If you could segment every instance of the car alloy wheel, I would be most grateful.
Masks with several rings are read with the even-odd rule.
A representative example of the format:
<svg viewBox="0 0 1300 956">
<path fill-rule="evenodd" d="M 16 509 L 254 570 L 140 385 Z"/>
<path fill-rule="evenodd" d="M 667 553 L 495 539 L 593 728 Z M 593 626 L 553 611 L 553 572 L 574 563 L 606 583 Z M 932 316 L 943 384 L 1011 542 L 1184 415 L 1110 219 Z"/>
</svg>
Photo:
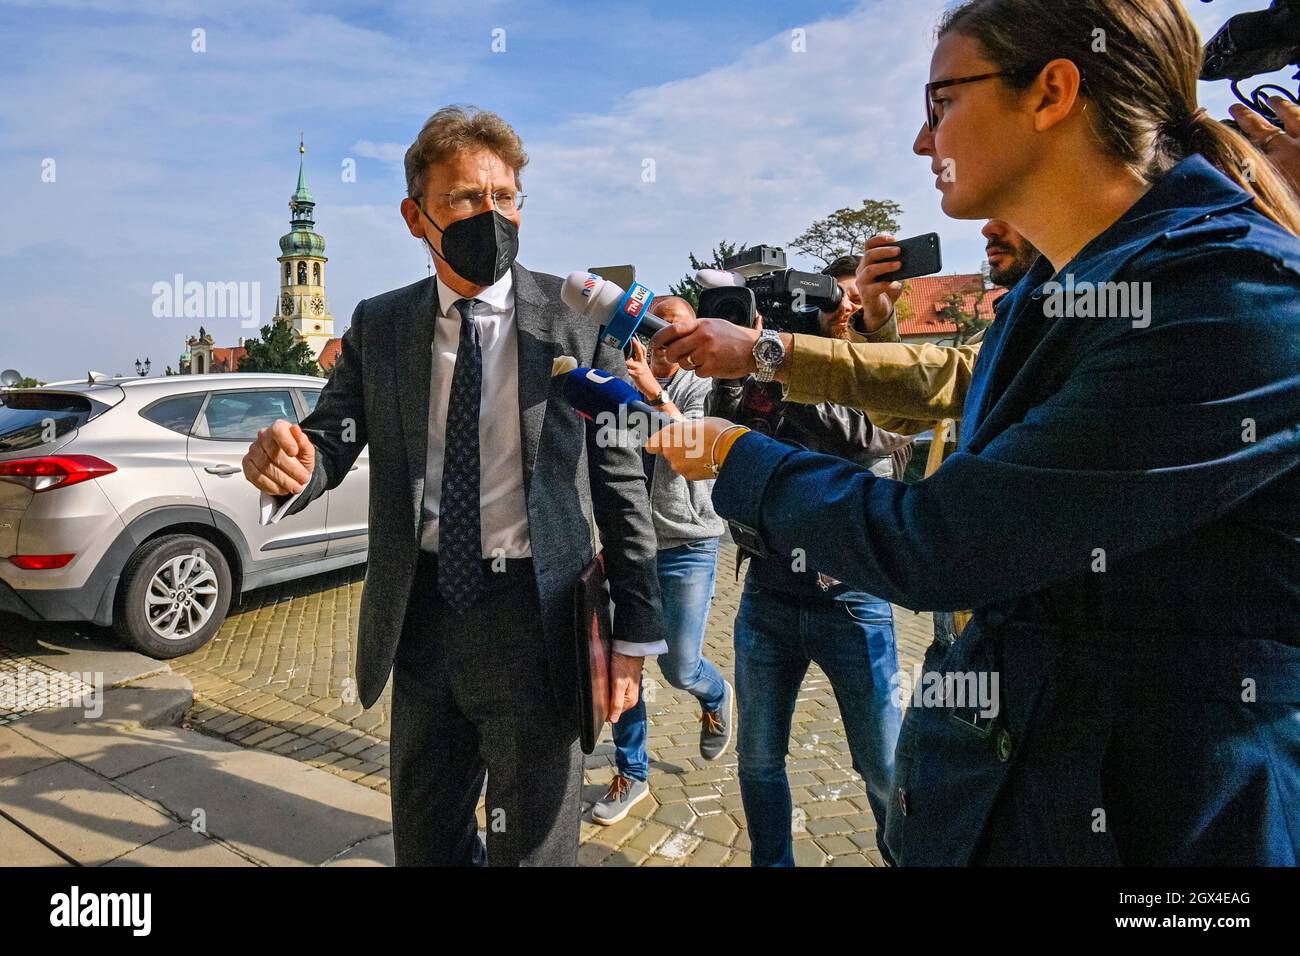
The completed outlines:
<svg viewBox="0 0 1300 956">
<path fill-rule="evenodd" d="M 151 628 L 158 636 L 167 640 L 185 640 L 203 628 L 211 618 L 217 603 L 219 591 L 218 580 L 211 564 L 199 552 L 174 557 L 162 564 L 151 579 L 144 595 L 146 620 Z"/>
</svg>

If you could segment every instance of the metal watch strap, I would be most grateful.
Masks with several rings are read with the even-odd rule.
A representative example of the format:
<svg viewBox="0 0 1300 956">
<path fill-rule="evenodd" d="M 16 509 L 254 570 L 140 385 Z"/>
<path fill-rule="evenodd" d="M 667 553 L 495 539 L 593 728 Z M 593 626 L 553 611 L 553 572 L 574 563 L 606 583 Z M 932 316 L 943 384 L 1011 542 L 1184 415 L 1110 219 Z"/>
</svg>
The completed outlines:
<svg viewBox="0 0 1300 956">
<path fill-rule="evenodd" d="M 757 382 L 768 383 L 773 381 L 784 357 L 784 347 L 777 332 L 773 330 L 764 330 L 756 341 L 753 353 L 757 366 L 757 371 L 754 377 Z M 762 350 L 759 346 L 766 341 L 775 341 L 781 348 L 782 356 L 774 363 L 765 362 L 759 355 Z"/>
</svg>

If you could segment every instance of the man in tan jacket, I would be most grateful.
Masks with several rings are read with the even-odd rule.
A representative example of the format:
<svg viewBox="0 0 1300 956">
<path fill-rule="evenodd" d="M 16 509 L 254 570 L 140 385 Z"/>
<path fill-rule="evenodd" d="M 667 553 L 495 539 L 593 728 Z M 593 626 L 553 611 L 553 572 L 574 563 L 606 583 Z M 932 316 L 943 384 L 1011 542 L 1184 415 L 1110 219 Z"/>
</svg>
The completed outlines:
<svg viewBox="0 0 1300 956">
<path fill-rule="evenodd" d="M 848 341 L 796 335 L 787 348 L 788 364 L 777 376 L 788 384 L 787 398 L 801 403 L 832 401 L 865 409 L 876 426 L 901 434 L 919 434 L 945 422 L 960 422 L 967 388 L 984 333 L 957 347 L 903 344 L 899 337 L 895 307 L 904 285 L 888 279 L 899 267 L 898 250 L 891 235 L 870 239 L 856 276 L 863 308 L 850 324 Z M 1017 284 L 1038 257 L 1038 250 L 1003 221 L 991 220 L 984 228 L 992 284 L 1008 289 Z M 937 434 L 934 448 L 941 449 L 945 444 Z M 703 361 L 697 350 L 694 361 Z"/>
</svg>

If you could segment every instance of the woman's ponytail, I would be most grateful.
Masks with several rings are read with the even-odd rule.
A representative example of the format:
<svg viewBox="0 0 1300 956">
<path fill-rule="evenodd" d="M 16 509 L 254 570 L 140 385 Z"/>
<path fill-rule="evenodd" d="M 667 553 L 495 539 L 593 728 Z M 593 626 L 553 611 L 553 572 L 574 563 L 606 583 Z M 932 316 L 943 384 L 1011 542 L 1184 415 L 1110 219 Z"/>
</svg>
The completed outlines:
<svg viewBox="0 0 1300 956">
<path fill-rule="evenodd" d="M 1199 111 L 1199 115 L 1193 124 L 1187 141 L 1188 151 L 1198 153 L 1245 190 L 1254 194 L 1257 206 L 1261 212 L 1295 235 L 1300 235 L 1300 203 L 1290 186 L 1265 155 L 1240 133 Z"/>
</svg>

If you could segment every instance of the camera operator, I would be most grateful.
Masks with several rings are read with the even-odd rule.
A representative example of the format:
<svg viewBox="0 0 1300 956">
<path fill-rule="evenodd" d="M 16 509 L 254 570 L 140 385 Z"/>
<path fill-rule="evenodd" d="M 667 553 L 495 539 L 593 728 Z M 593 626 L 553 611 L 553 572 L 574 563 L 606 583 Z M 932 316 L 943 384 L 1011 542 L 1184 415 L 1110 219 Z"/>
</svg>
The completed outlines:
<svg viewBox="0 0 1300 956">
<path fill-rule="evenodd" d="M 901 714 L 891 682 L 898 670 L 892 606 L 887 601 L 823 575 L 796 552 L 752 557 L 734 627 L 738 720 L 739 777 L 754 866 L 793 866 L 792 803 L 785 763 L 790 741 L 792 711 L 808 666 L 815 661 L 826 673 L 841 711 L 854 768 L 862 778 L 881 834 L 883 830 Z M 751 378 L 717 382 L 708 413 L 746 421 L 780 441 L 813 449 L 888 476 L 893 474 L 892 452 L 911 440 L 876 430 L 863 412 L 833 404 L 789 405 L 780 398 L 780 387 Z M 851 257 L 824 270 L 848 289 L 852 287 L 857 258 Z M 835 329 L 837 313 L 822 314 L 818 325 L 828 333 Z"/>
<path fill-rule="evenodd" d="M 855 336 L 850 324 L 862 314 L 862 304 L 857 285 L 855 279 L 860 257 L 846 254 L 831 262 L 821 273 L 836 278 L 842 293 L 839 307 L 831 312 L 821 311 L 818 315 L 818 326 L 821 338 L 833 340 L 851 341 Z"/>
<path fill-rule="evenodd" d="M 842 284 L 862 306 L 847 327 L 847 342 L 843 337 L 782 334 L 785 357 L 774 376 L 787 385 L 786 400 L 799 403 L 836 402 L 865 410 L 876 427 L 904 435 L 915 435 L 946 419 L 959 420 L 984 332 L 960 347 L 900 343 L 895 309 L 904 285 L 889 278 L 900 266 L 894 236 L 882 235 L 868 241 L 853 283 Z M 754 346 L 758 332 L 718 320 L 701 319 L 677 323 L 657 336 L 654 343 L 673 361 L 689 354 L 700 375 L 725 378 L 757 372 Z M 983 228 L 992 284 L 1007 289 L 1013 288 L 1035 263 L 1040 252 L 1005 222 L 991 219 Z"/>
<path fill-rule="evenodd" d="M 699 751 L 704 760 L 717 760 L 728 749 L 734 726 L 734 689 L 702 651 L 715 580 L 719 540 L 726 526 L 711 507 L 712 481 L 689 481 L 677 475 L 663 458 L 644 455 L 652 517 L 657 539 L 657 571 L 662 603 L 662 636 L 668 648 L 657 659 L 667 683 L 694 696 L 701 705 Z M 604 797 L 593 806 L 592 822 L 609 826 L 623 820 L 634 806 L 649 796 L 647 740 L 648 724 L 644 698 L 639 694 L 637 703 L 612 725 L 616 772 Z M 645 347 L 633 337 L 633 356 L 626 361 L 630 379 L 648 403 L 675 420 L 702 417 L 713 383 L 656 355 L 648 363 Z M 655 298 L 650 312 L 667 321 L 695 318 L 689 302 L 677 296 Z"/>
</svg>

